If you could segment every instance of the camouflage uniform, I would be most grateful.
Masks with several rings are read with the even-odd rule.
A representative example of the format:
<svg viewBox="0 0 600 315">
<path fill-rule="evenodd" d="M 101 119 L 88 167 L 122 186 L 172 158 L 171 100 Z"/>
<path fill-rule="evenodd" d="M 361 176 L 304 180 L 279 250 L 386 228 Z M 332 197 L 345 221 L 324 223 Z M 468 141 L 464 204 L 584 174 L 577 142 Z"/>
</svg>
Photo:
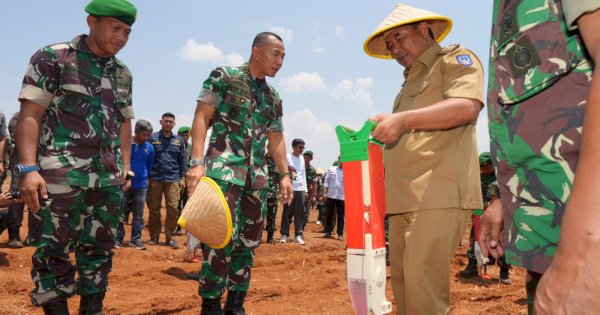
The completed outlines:
<svg viewBox="0 0 600 315">
<path fill-rule="evenodd" d="M 267 204 L 266 229 L 271 236 L 276 230 L 276 217 L 278 204 L 279 184 L 280 176 L 278 171 L 276 167 L 275 161 L 271 158 L 267 156 L 266 160 L 268 168 L 268 181 Z"/>
<path fill-rule="evenodd" d="M 326 203 L 326 199 L 323 195 L 324 191 L 324 186 L 323 179 L 317 176 L 315 181 L 317 185 L 317 207 L 319 215 L 318 220 L 319 221 L 323 224 L 325 223 L 327 214 Z"/>
<path fill-rule="evenodd" d="M 313 195 L 313 186 L 317 179 L 316 170 L 312 165 L 306 165 L 306 180 L 308 193 L 307 197 L 304 201 L 303 225 L 305 227 L 309 219 L 310 210 L 312 206 L 311 202 Z"/>
<path fill-rule="evenodd" d="M 8 155 L 6 154 L 8 153 L 6 149 L 8 148 L 9 136 L 7 129 L 6 117 L 5 117 L 4 113 L 0 112 L 0 137 L 4 137 L 6 139 L 5 146 L 5 156 L 0 156 L 0 163 L 4 163 L 4 172 L 0 174 L 0 187 L 2 187 L 7 175 L 7 164 L 5 159 Z"/>
<path fill-rule="evenodd" d="M 205 158 L 206 168 L 206 175 L 219 183 L 230 205 L 234 226 L 231 242 L 225 248 L 217 250 L 203 245 L 203 260 L 200 276 L 199 295 L 203 298 L 216 298 L 221 296 L 226 288 L 230 291 L 247 291 L 250 283 L 250 270 L 253 265 L 254 250 L 258 245 L 263 228 L 266 206 L 268 171 L 265 156 L 265 147 L 268 132 L 283 132 L 282 117 L 282 102 L 277 92 L 264 80 L 253 79 L 247 64 L 237 67 L 219 67 L 212 71 L 208 79 L 204 83 L 197 101 L 207 104 L 215 109 L 213 117 L 213 129 Z"/>
<path fill-rule="evenodd" d="M 21 203 L 12 205 L 9 208 L 9 212 L 11 216 L 13 225 L 9 229 L 9 240 L 21 240 L 19 232 L 23 219 L 25 205 Z M 8 168 L 12 170 L 19 162 L 17 151 L 14 139 L 15 139 L 16 127 L 19 117 L 19 111 L 9 120 L 8 129 L 10 136 L 10 143 L 7 152 L 10 159 L 8 166 Z M 19 191 L 20 181 L 20 177 L 16 176 L 11 176 L 10 191 Z"/>
<path fill-rule="evenodd" d="M 559 1 L 517 1 L 495 0 L 494 5 L 488 95 L 489 130 L 491 142 L 491 152 L 497 166 L 499 187 L 504 213 L 504 240 L 507 262 L 525 267 L 531 273 L 544 273 L 554 256 L 559 237 L 560 225 L 571 190 L 580 147 L 586 101 L 592 77 L 593 63 L 589 58 L 578 32 L 568 30 L 562 6 L 570 3 Z M 531 298 L 536 284 L 529 284 L 528 294 Z"/>
<path fill-rule="evenodd" d="M 112 248 L 114 244 L 122 197 L 123 167 L 120 157 L 120 124 L 133 116 L 131 97 L 131 75 L 127 67 L 114 56 L 105 58 L 93 55 L 85 42 L 86 35 L 76 36 L 71 42 L 44 47 L 33 55 L 25 76 L 19 97 L 20 101 L 29 100 L 47 109 L 41 123 L 41 135 L 37 149 L 40 175 L 46 180 L 49 198 L 29 220 L 29 241 L 37 248 L 32 258 L 32 276 L 35 286 L 30 295 L 35 306 L 66 298 L 76 293 L 86 296 L 107 291 L 109 273 L 112 266 Z M 68 254 L 75 251 L 77 267 L 71 264 Z M 75 284 L 74 279 L 76 269 L 79 277 Z"/>
</svg>

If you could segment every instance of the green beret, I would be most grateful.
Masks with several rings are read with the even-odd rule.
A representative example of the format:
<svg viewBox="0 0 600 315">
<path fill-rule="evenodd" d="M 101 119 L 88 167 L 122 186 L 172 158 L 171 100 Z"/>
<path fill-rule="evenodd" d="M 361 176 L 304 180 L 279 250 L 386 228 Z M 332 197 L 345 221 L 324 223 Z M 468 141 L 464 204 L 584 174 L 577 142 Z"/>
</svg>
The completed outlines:
<svg viewBox="0 0 600 315">
<path fill-rule="evenodd" d="M 307 150 L 303 152 L 303 156 L 304 155 L 308 156 L 313 157 L 313 152 L 309 150 Z"/>
<path fill-rule="evenodd" d="M 333 166 L 338 166 L 339 164 L 339 163 L 337 160 L 333 162 Z"/>
<path fill-rule="evenodd" d="M 182 134 L 189 133 L 190 129 L 191 128 L 187 126 L 183 126 L 178 129 L 177 134 Z"/>
<path fill-rule="evenodd" d="M 484 152 L 479 155 L 479 163 L 480 165 L 487 161 L 491 163 L 492 162 L 491 155 L 489 152 Z"/>
<path fill-rule="evenodd" d="M 85 11 L 89 14 L 93 16 L 98 16 L 103 17 L 103 16 L 115 18 L 131 26 L 135 22 L 136 18 L 137 10 L 134 5 L 126 0 L 93 0 L 85 7 Z"/>
</svg>

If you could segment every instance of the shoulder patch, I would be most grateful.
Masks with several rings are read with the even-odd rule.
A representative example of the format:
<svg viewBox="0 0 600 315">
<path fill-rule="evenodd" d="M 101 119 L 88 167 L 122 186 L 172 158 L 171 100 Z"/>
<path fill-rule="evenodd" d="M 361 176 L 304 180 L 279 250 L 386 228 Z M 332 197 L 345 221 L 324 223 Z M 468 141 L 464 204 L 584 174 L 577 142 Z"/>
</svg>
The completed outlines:
<svg viewBox="0 0 600 315">
<path fill-rule="evenodd" d="M 462 65 L 466 66 L 470 66 L 473 64 L 473 60 L 470 55 L 471 54 L 458 54 L 456 57 L 457 62 Z"/>
<path fill-rule="evenodd" d="M 460 44 L 452 44 L 454 45 L 449 45 L 442 48 L 439 53 L 440 55 L 444 55 L 454 51 L 458 49 L 460 46 Z"/>
</svg>

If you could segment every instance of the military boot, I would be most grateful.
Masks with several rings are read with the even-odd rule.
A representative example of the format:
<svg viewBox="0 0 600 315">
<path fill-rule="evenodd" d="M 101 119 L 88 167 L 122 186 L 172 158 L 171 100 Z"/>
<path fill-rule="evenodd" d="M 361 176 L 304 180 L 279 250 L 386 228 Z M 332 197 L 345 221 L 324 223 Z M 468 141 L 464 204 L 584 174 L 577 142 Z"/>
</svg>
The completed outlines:
<svg viewBox="0 0 600 315">
<path fill-rule="evenodd" d="M 223 311 L 221 307 L 221 299 L 219 298 L 202 298 L 202 303 L 200 315 L 223 315 Z"/>
<path fill-rule="evenodd" d="M 57 301 L 49 303 L 42 305 L 43 310 L 45 315 L 69 315 L 68 305 L 66 300 L 61 300 L 63 301 Z"/>
<path fill-rule="evenodd" d="M 228 293 L 227 300 L 225 304 L 224 313 L 226 315 L 246 315 L 245 309 L 243 307 L 244 300 L 247 292 L 239 291 L 229 291 Z"/>
<path fill-rule="evenodd" d="M 268 233 L 267 239 L 267 243 L 274 244 L 275 244 L 274 236 L 274 232 L 270 231 Z"/>
<path fill-rule="evenodd" d="M 103 315 L 102 309 L 103 305 L 103 300 L 105 296 L 105 292 L 101 292 L 86 296 L 81 296 L 80 303 L 79 311 L 79 315 Z"/>
<path fill-rule="evenodd" d="M 475 259 L 473 258 L 469 258 L 469 261 L 467 267 L 463 270 L 458 272 L 458 276 L 464 278 L 470 278 L 478 275 L 477 263 Z"/>
</svg>

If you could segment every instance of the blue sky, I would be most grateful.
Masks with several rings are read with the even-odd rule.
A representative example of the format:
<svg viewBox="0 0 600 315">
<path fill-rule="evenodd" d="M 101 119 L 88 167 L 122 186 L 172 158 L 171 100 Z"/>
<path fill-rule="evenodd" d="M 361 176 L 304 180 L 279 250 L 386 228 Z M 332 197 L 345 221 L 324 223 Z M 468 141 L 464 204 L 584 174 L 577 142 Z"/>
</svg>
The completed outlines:
<svg viewBox="0 0 600 315">
<path fill-rule="evenodd" d="M 286 57 L 283 67 L 275 78 L 267 78 L 278 90 L 283 99 L 285 136 L 289 152 L 292 138 L 303 138 L 315 155 L 314 166 L 327 167 L 337 158 L 339 147 L 333 130 L 338 124 L 358 129 L 370 115 L 390 112 L 395 98 L 403 82 L 403 68 L 393 60 L 381 60 L 367 56 L 362 49 L 364 41 L 391 11 L 398 2 L 383 0 L 312 0 L 294 1 L 256 0 L 252 1 L 234 0 L 208 1 L 194 0 L 132 0 L 138 9 L 138 18 L 128 44 L 117 56 L 131 68 L 133 76 L 133 100 L 136 117 L 150 120 L 156 129 L 160 128 L 158 122 L 163 112 L 170 111 L 176 115 L 176 128 L 191 124 L 198 94 L 203 82 L 214 67 L 224 65 L 237 65 L 249 58 L 252 39 L 260 31 L 272 31 L 282 36 L 286 47 Z M 0 23 L 4 45 L 0 59 L 0 110 L 9 117 L 20 108 L 17 99 L 23 75 L 31 55 L 42 46 L 71 40 L 76 34 L 87 33 L 84 8 L 88 1 L 73 0 L 65 1 L 20 0 L 3 3 L 0 13 Z M 448 16 L 454 21 L 454 27 L 441 45 L 459 43 L 475 52 L 481 60 L 487 73 L 491 19 L 491 1 L 470 0 L 459 2 L 452 1 L 410 0 L 405 3 Z M 487 112 L 484 108 L 478 120 L 478 144 L 480 151 L 489 149 L 487 130 Z"/>
</svg>

